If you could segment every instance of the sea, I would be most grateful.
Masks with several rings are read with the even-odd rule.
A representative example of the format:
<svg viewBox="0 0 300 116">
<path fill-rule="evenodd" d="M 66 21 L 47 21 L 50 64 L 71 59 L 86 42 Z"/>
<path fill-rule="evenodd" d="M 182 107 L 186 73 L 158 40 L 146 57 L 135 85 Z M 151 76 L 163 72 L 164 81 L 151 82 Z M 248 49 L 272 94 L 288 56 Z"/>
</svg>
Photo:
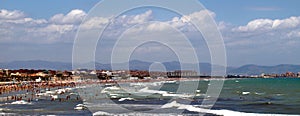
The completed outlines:
<svg viewBox="0 0 300 116">
<path fill-rule="evenodd" d="M 217 115 L 231 116 L 236 115 L 254 116 L 261 115 L 265 116 L 300 115 L 300 78 L 245 78 L 243 79 L 209 79 L 174 81 L 140 82 L 129 82 L 105 84 L 99 84 L 86 82 L 86 83 L 79 84 L 72 88 L 53 88 L 50 90 L 42 90 L 32 101 L 22 100 L 17 101 L 9 100 L 2 100 L 0 103 L 0 115 L 73 115 L 105 115 L 136 116 L 134 115 L 151 116 L 155 115 L 162 116 L 178 116 Z M 222 86 L 220 94 L 216 93 L 218 97 L 214 97 L 208 96 L 208 88 L 213 85 L 212 81 L 222 82 Z M 10 95 L 31 94 L 24 91 L 19 91 L 7 94 L 1 94 L 0 97 L 12 96 Z M 65 96 L 70 96 L 70 100 L 64 100 Z"/>
</svg>

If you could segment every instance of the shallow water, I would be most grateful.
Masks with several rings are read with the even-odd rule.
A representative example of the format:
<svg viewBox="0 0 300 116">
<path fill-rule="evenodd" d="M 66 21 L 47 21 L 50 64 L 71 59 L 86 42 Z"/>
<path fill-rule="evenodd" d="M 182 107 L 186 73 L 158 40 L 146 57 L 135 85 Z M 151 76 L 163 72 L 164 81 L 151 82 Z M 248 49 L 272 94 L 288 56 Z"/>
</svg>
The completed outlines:
<svg viewBox="0 0 300 116">
<path fill-rule="evenodd" d="M 205 96 L 206 90 L 209 84 L 209 80 L 193 81 L 186 81 L 178 83 L 168 82 L 170 83 L 143 83 L 135 84 L 125 83 L 119 84 L 119 87 L 104 87 L 104 85 L 80 85 L 65 93 L 67 95 L 77 93 L 79 94 L 82 100 L 76 100 L 75 97 L 70 97 L 73 99 L 66 101 L 52 101 L 44 95 L 28 103 L 24 102 L 21 103 L 11 104 L 16 101 L 4 101 L 0 102 L 0 112 L 7 114 L 12 113 L 18 115 L 53 115 L 109 115 L 176 115 L 180 114 L 187 115 L 198 115 L 207 113 L 211 115 L 265 115 L 269 114 L 276 115 L 285 114 L 300 115 L 300 79 L 290 78 L 276 78 L 271 79 L 225 79 L 223 88 L 219 98 L 207 98 L 208 101 L 216 99 L 218 100 L 210 110 L 207 106 L 200 106 Z M 82 104 L 88 108 L 83 110 L 75 110 L 77 104 Z M 65 95 L 63 95 L 59 96 L 65 98 Z M 181 87 L 179 91 L 179 83 Z"/>
</svg>

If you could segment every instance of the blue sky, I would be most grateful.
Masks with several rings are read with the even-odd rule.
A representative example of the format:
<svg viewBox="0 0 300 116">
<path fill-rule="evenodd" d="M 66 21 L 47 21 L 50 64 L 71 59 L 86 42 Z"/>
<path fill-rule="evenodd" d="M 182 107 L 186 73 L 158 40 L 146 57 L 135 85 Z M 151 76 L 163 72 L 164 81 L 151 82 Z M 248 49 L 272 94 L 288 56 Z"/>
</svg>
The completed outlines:
<svg viewBox="0 0 300 116">
<path fill-rule="evenodd" d="M 260 18 L 280 19 L 292 16 L 299 16 L 299 12 L 300 8 L 299 6 L 300 2 L 299 0 L 250 0 L 200 0 L 201 2 L 206 8 L 211 10 L 217 14 L 217 18 L 215 18 L 219 21 L 223 21 L 238 25 L 245 24 L 252 20 Z"/>
<path fill-rule="evenodd" d="M 299 60 L 300 56 L 298 51 L 300 42 L 300 0 L 250 0 L 246 1 L 238 0 L 199 0 L 208 10 L 212 15 L 221 31 L 224 39 L 227 52 L 228 65 L 233 66 L 239 66 L 247 64 L 273 65 L 280 64 L 300 64 Z M 32 0 L 26 1 L 4 0 L 0 0 L 0 47 L 1 51 L 0 62 L 8 62 L 18 60 L 43 60 L 54 61 L 71 62 L 72 56 L 72 45 L 79 25 L 92 7 L 100 1 L 98 0 Z M 181 16 L 173 12 L 167 11 L 160 9 L 147 7 L 127 12 L 122 15 L 126 18 L 117 18 L 116 23 L 107 30 L 107 36 L 104 43 L 104 47 L 97 48 L 98 54 L 96 59 L 100 62 L 108 62 L 109 57 L 101 55 L 111 51 L 112 43 L 116 41 L 112 39 L 116 37 L 121 32 L 133 25 L 140 24 L 141 22 L 154 21 L 160 21 L 174 26 L 188 35 L 200 54 L 201 62 L 209 62 L 208 52 L 203 41 L 199 43 L 192 41 L 201 35 L 197 34 L 187 23 L 179 23 L 173 20 L 176 16 L 180 20 Z M 133 55 L 134 58 L 147 60 L 156 59 L 161 59 L 164 61 L 173 60 L 174 54 L 167 50 L 161 50 L 162 46 L 151 44 L 141 47 L 135 51 L 142 51 Z M 103 17 L 91 24 L 105 25 L 110 18 L 107 17 Z M 168 52 L 170 57 L 161 57 L 161 54 L 167 54 Z M 87 29 L 94 28 L 90 25 L 86 25 Z M 111 9 L 107 9 L 105 12 L 109 14 Z M 147 54 L 153 54 L 152 57 L 147 57 Z M 197 16 L 191 14 L 190 17 Z"/>
<path fill-rule="evenodd" d="M 249 0 L 245 1 L 237 0 L 199 0 L 206 8 L 218 14 L 216 18 L 217 21 L 224 21 L 229 22 L 233 24 L 245 24 L 249 21 L 259 18 L 263 18 L 278 19 L 284 18 L 292 16 L 298 16 L 300 13 L 299 0 L 284 0 L 286 1 L 278 0 Z M 19 1 L 11 0 L 0 0 L 1 4 L 0 5 L 0 9 L 15 10 L 25 11 L 24 12 L 31 17 L 36 18 L 48 18 L 56 14 L 62 13 L 65 14 L 69 12 L 74 9 L 81 9 L 87 12 L 97 3 L 102 0 L 42 0 L 44 1 L 38 0 Z M 163 16 L 160 18 L 165 19 L 165 17 Z"/>
</svg>

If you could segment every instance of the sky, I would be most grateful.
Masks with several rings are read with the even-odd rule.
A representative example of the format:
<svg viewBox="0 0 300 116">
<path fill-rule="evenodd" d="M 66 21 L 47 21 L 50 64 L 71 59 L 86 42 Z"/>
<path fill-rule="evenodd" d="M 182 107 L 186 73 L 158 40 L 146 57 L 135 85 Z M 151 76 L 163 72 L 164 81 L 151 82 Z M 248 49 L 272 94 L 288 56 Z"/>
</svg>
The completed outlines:
<svg viewBox="0 0 300 116">
<path fill-rule="evenodd" d="M 199 2 L 206 8 L 206 12 L 214 19 L 223 37 L 224 43 L 226 48 L 227 62 L 229 66 L 239 66 L 247 64 L 269 65 L 286 64 L 300 64 L 299 60 L 300 56 L 299 52 L 300 46 L 300 13 L 299 0 L 242 0 L 200 0 Z M 94 30 L 104 26 L 110 22 L 113 14 L 109 15 L 114 7 L 113 3 L 107 11 L 101 11 L 108 14 L 107 16 L 90 18 L 83 21 L 90 11 L 100 0 L 31 0 L 27 1 L 5 0 L 0 0 L 0 50 L 1 48 L 0 62 L 7 62 L 25 60 L 43 60 L 50 61 L 71 62 L 73 45 L 77 30 L 81 28 L 86 31 Z M 186 17 L 191 18 L 205 19 L 207 16 L 200 11 L 196 11 L 182 16 L 178 13 L 159 8 L 147 7 L 127 11 L 116 17 L 104 32 L 104 38 L 98 45 L 96 49 L 96 61 L 106 63 L 112 58 L 108 55 L 112 52 L 114 44 L 117 40 L 116 38 L 124 37 L 131 38 L 122 50 L 128 49 L 134 42 L 142 37 L 145 40 L 156 37 L 164 40 L 173 42 L 176 45 L 180 46 L 178 49 L 189 51 L 189 48 L 176 38 L 180 36 L 176 34 L 172 27 L 177 29 L 188 37 L 194 47 L 201 62 L 210 62 L 209 50 L 201 34 L 188 22 L 186 22 Z M 139 46 L 134 52 L 131 57 L 135 59 L 149 61 L 168 61 L 177 60 L 176 55 L 171 49 L 164 45 L 152 42 Z M 137 35 L 143 35 L 143 36 L 134 38 Z"/>
</svg>

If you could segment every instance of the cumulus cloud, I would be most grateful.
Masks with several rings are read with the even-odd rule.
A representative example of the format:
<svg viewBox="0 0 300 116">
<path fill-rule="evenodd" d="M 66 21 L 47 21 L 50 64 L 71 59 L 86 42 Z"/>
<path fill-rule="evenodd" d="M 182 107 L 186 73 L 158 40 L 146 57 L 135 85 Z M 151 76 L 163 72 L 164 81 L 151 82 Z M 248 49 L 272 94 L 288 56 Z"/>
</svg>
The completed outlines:
<svg viewBox="0 0 300 116">
<path fill-rule="evenodd" d="M 300 30 L 295 30 L 290 32 L 286 35 L 290 38 L 300 38 Z"/>
<path fill-rule="evenodd" d="M 60 14 L 54 16 L 50 19 L 49 20 L 45 19 L 35 19 L 28 17 L 25 16 L 23 12 L 19 11 L 15 11 L 1 10 L 0 14 L 0 25 L 2 29 L 0 31 L 1 39 L 0 37 L 0 42 L 3 43 L 21 43 L 50 43 L 68 40 L 73 40 L 75 34 L 74 33 L 77 27 L 76 22 L 79 22 L 85 13 L 80 10 L 73 10 L 65 16 L 61 17 L 62 21 L 60 22 L 55 22 L 53 17 L 56 17 L 57 21 L 59 17 Z"/>
<path fill-rule="evenodd" d="M 264 64 L 263 63 L 267 62 L 266 59 L 272 59 L 276 56 L 294 56 L 291 54 L 299 52 L 300 36 L 300 17 L 292 16 L 287 18 L 281 19 L 258 19 L 248 22 L 248 24 L 243 26 L 225 27 L 225 29 L 222 29 L 223 35 L 227 49 L 228 56 L 234 59 L 237 59 L 234 57 L 244 56 L 244 59 L 238 59 L 234 62 L 241 64 L 246 63 L 251 63 L 255 62 Z M 279 59 L 275 60 L 272 62 L 279 62 L 286 63 Z M 257 58 L 257 55 L 261 56 L 262 59 L 254 58 L 255 55 Z"/>
<path fill-rule="evenodd" d="M 25 17 L 25 14 L 23 12 L 16 10 L 11 11 L 3 9 L 1 9 L 0 12 L 0 19 L 16 19 Z"/>
<path fill-rule="evenodd" d="M 300 23 L 300 17 L 296 17 L 292 16 L 292 17 L 284 19 L 274 19 L 276 20 L 268 19 L 258 19 L 251 21 L 245 26 L 240 26 L 236 28 L 233 29 L 233 31 L 245 32 L 258 31 L 267 31 L 279 29 L 291 29 L 297 27 L 299 27 Z"/>
<path fill-rule="evenodd" d="M 285 48 L 292 47 L 296 48 L 297 43 L 300 44 L 300 17 L 293 16 L 288 18 L 282 19 L 257 19 L 249 22 L 247 25 L 243 26 L 239 26 L 231 28 L 225 28 L 228 30 L 232 30 L 230 31 L 223 31 L 226 44 L 227 47 L 232 48 L 237 48 L 239 49 L 237 50 L 242 50 L 238 48 L 248 49 L 257 49 L 252 47 L 254 46 L 268 46 L 270 47 L 263 50 L 256 50 L 259 51 L 266 51 L 270 52 L 274 50 L 281 51 L 288 51 L 292 49 L 287 49 Z"/>
<path fill-rule="evenodd" d="M 182 31 L 195 31 L 195 27 L 192 26 L 192 22 L 194 21 L 198 23 L 202 23 L 199 25 L 203 25 L 203 26 L 207 25 L 206 21 L 210 20 L 209 17 L 210 17 L 214 18 L 216 15 L 215 13 L 209 10 L 203 10 L 189 14 L 184 15 L 180 17 L 175 17 L 170 21 L 168 21 L 169 24 L 176 28 L 180 29 Z"/>
<path fill-rule="evenodd" d="M 153 19 L 152 14 L 152 10 L 149 10 L 141 14 L 131 15 L 123 15 L 119 16 L 114 19 L 113 19 L 112 23 L 113 25 L 122 26 L 127 26 L 131 25 L 140 24 L 144 23 Z"/>
<path fill-rule="evenodd" d="M 153 17 L 153 12 L 150 10 L 140 14 L 124 15 L 119 16 L 114 19 L 111 17 L 91 17 L 83 22 L 82 21 L 87 14 L 83 10 L 75 9 L 65 14 L 57 14 L 48 19 L 36 19 L 28 17 L 21 11 L 15 11 L 1 10 L 0 15 L 0 25 L 2 29 L 0 28 L 1 42 L 26 42 L 32 40 L 39 40 L 37 42 L 41 42 L 45 43 L 50 42 L 54 42 L 67 41 L 71 43 L 75 36 L 77 30 L 81 25 L 81 29 L 87 30 L 97 29 L 106 25 L 109 24 L 105 36 L 112 38 L 118 37 L 127 29 L 137 24 L 139 25 L 156 20 Z M 227 46 L 253 45 L 258 43 L 267 43 L 266 39 L 272 39 L 269 43 L 279 40 L 290 38 L 300 38 L 300 17 L 293 16 L 285 19 L 258 19 L 251 21 L 246 25 L 242 26 L 233 26 L 225 22 L 219 22 L 218 24 L 219 28 L 223 33 Z M 198 33 L 196 29 L 190 21 L 195 20 L 202 23 L 201 25 L 205 26 L 207 21 L 210 17 L 215 18 L 217 15 L 213 12 L 208 10 L 204 10 L 193 13 L 184 15 L 180 17 L 174 17 L 169 20 L 161 22 L 161 21 L 144 26 L 136 26 L 130 31 L 134 34 L 149 32 L 164 32 L 168 31 L 170 26 L 179 30 L 186 34 L 190 34 L 189 39 L 198 38 L 200 34 L 193 34 Z M 169 32 L 166 36 L 171 35 Z"/>
<path fill-rule="evenodd" d="M 75 9 L 66 14 L 57 14 L 53 16 L 48 19 L 35 19 L 28 17 L 26 17 L 24 13 L 20 11 L 16 11 L 1 10 L 0 15 L 0 26 L 7 29 L 4 30 L 0 30 L 1 35 L 6 35 L 0 39 L 0 41 L 3 40 L 2 42 L 25 42 L 31 39 L 34 40 L 39 40 L 39 42 L 43 42 L 47 43 L 50 39 L 53 43 L 55 39 L 58 42 L 65 39 L 71 40 L 75 37 L 75 33 L 79 27 L 84 30 L 99 29 L 109 23 L 107 30 L 106 36 L 119 36 L 124 31 L 134 25 L 146 23 L 150 21 L 154 21 L 152 9 L 140 14 L 128 15 L 122 15 L 115 18 L 111 17 L 90 17 L 82 22 L 87 15 L 83 10 Z M 215 13 L 208 10 L 201 10 L 203 11 L 196 12 L 179 17 L 175 17 L 167 21 L 161 22 L 167 24 L 182 31 L 195 31 L 195 29 L 190 22 L 193 20 L 201 20 L 205 23 L 206 17 L 210 16 L 215 17 Z M 166 26 L 159 23 L 153 23 L 145 27 L 139 28 L 141 29 L 137 31 L 164 31 L 167 29 Z M 61 35 L 69 35 L 70 38 L 61 38 Z M 17 29 L 18 34 L 13 35 Z"/>
<path fill-rule="evenodd" d="M 141 39 L 137 36 L 142 35 L 142 39 L 145 39 L 153 37 L 161 38 L 174 43 L 184 49 L 184 46 L 180 46 L 180 39 L 177 41 L 172 40 L 177 32 L 175 31 L 169 31 L 175 28 L 187 35 L 188 38 L 192 40 L 192 44 L 194 45 L 201 46 L 192 39 L 198 40 L 201 35 L 196 29 L 191 22 L 194 20 L 201 23 L 202 26 L 207 26 L 206 21 L 210 18 L 215 18 L 216 14 L 213 12 L 208 10 L 204 10 L 178 17 L 173 17 L 166 21 L 154 21 L 156 20 L 153 16 L 153 11 L 149 10 L 140 14 L 122 15 L 115 18 L 111 17 L 91 17 L 82 22 L 87 15 L 84 11 L 77 9 L 72 10 L 68 13 L 64 14 L 58 14 L 54 15 L 48 19 L 37 19 L 26 16 L 22 11 L 13 10 L 13 11 L 2 9 L 0 12 L 0 42 L 3 43 L 51 43 L 72 43 L 77 31 L 79 27 L 86 31 L 102 28 L 107 24 L 110 24 L 104 34 L 108 44 L 104 47 L 110 46 L 125 30 L 131 29 L 127 32 L 127 36 L 135 36 L 135 39 Z M 222 32 L 229 55 L 235 53 L 233 56 L 237 57 L 242 56 L 246 57 L 249 52 L 258 52 L 262 54 L 276 52 L 278 56 L 287 52 L 285 51 L 295 50 L 299 49 L 298 45 L 300 44 L 300 17 L 294 16 L 284 19 L 258 19 L 248 22 L 247 25 L 238 26 L 232 25 L 227 22 L 217 22 L 219 28 Z M 158 46 L 157 49 L 150 49 L 154 51 L 163 52 Z M 110 48 L 102 48 L 106 50 Z M 292 49 L 286 49 L 288 48 L 294 48 Z M 148 21 L 149 23 L 145 25 Z M 230 52 L 231 50 L 235 52 Z"/>
<path fill-rule="evenodd" d="M 75 9 L 71 11 L 67 14 L 66 15 L 62 14 L 57 14 L 50 18 L 50 21 L 54 23 L 61 24 L 76 24 L 81 22 L 86 15 L 87 14 L 83 11 L 78 9 Z"/>
<path fill-rule="evenodd" d="M 273 19 L 275 20 L 267 19 L 259 19 L 251 21 L 245 26 L 240 26 L 232 29 L 232 33 L 229 37 L 234 38 L 236 38 L 231 40 L 233 41 L 240 41 L 251 40 L 247 45 L 273 45 L 283 50 L 278 50 L 280 51 L 285 50 L 282 48 L 292 47 L 296 47 L 297 43 L 300 44 L 300 17 L 293 16 L 285 19 Z"/>
<path fill-rule="evenodd" d="M 122 19 L 127 19 L 127 23 L 130 24 L 140 24 L 150 20 L 152 17 L 152 12 L 153 11 L 149 10 L 144 13 L 139 15 L 131 16 L 127 17 L 126 15 L 122 16 L 125 17 Z"/>
<path fill-rule="evenodd" d="M 84 22 L 82 22 L 81 27 L 83 29 L 87 30 L 92 29 L 96 29 L 100 28 L 109 23 L 110 19 L 109 18 L 101 17 L 95 17 L 91 18 Z"/>
</svg>

